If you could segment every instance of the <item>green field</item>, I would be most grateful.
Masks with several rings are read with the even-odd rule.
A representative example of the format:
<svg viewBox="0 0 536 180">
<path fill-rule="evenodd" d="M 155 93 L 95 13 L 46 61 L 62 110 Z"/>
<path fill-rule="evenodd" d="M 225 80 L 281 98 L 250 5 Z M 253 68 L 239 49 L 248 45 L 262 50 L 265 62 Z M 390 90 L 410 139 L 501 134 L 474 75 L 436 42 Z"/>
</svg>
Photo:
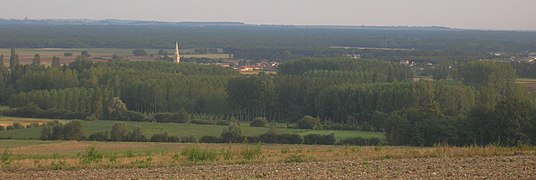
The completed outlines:
<svg viewBox="0 0 536 180">
<path fill-rule="evenodd" d="M 78 55 L 84 50 L 90 53 L 92 58 L 99 57 L 106 58 L 110 58 L 114 55 L 123 56 L 127 56 L 135 60 L 150 60 L 156 58 L 149 56 L 133 56 L 133 49 L 106 48 L 88 48 L 84 49 L 80 48 L 22 48 L 14 50 L 18 53 L 22 63 L 31 61 L 35 54 L 39 54 L 41 58 L 44 62 L 50 59 L 54 56 L 60 57 L 60 59 L 72 59 Z M 221 59 L 227 59 L 230 57 L 229 54 L 189 54 L 183 53 L 180 55 L 184 58 L 189 58 L 193 57 L 198 58 Z M 0 48 L 0 54 L 2 54 L 9 59 L 10 49 L 6 48 Z M 157 55 L 160 49 L 143 49 L 150 55 Z M 163 49 L 169 53 L 174 53 L 175 49 Z M 74 55 L 69 57 L 64 57 L 64 53 L 71 53 Z"/>
<path fill-rule="evenodd" d="M 149 137 L 154 134 L 167 132 L 169 135 L 182 137 L 185 136 L 193 136 L 197 138 L 204 136 L 219 136 L 226 126 L 216 125 L 202 125 L 183 123 L 163 123 L 141 122 L 109 121 L 105 120 L 99 120 L 95 121 L 81 121 L 83 125 L 85 134 L 88 135 L 98 132 L 109 131 L 115 123 L 125 123 L 129 128 L 140 127 L 144 130 L 145 134 Z M 302 136 L 313 133 L 318 134 L 327 134 L 334 133 L 337 140 L 355 137 L 372 138 L 377 138 L 384 139 L 383 133 L 379 132 L 351 131 L 353 130 L 311 130 L 284 128 L 279 128 L 276 130 L 280 133 L 296 133 Z M 21 129 L 0 131 L 0 138 L 25 139 L 39 139 L 41 128 L 27 128 L 25 129 Z M 263 134 L 269 129 L 267 128 L 251 127 L 246 123 L 241 123 L 241 127 L 243 135 L 252 136 Z M 0 121 L 7 121 L 14 122 L 18 120 L 25 121 L 50 121 L 48 119 L 22 118 L 0 117 Z"/>
</svg>

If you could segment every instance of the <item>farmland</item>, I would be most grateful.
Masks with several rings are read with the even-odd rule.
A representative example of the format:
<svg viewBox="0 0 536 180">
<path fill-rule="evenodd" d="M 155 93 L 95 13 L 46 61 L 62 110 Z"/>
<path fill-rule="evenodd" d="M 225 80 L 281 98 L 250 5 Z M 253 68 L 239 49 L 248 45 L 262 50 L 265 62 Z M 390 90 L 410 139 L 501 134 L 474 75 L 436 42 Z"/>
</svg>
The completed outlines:
<svg viewBox="0 0 536 180">
<path fill-rule="evenodd" d="M 159 49 L 143 49 L 147 52 L 148 56 L 133 56 L 133 49 L 107 48 L 89 48 L 85 49 L 79 48 L 18 48 L 16 50 L 20 60 L 22 64 L 27 64 L 31 63 L 33 58 L 35 54 L 39 54 L 42 62 L 46 64 L 51 64 L 51 60 L 53 56 L 61 57 L 60 58 L 61 63 L 69 63 L 73 62 L 78 55 L 83 51 L 88 51 L 91 56 L 90 58 L 97 61 L 111 59 L 113 55 L 115 55 L 138 61 L 148 61 L 157 59 Z M 229 59 L 229 54 L 193 54 L 191 53 L 187 54 L 183 53 L 180 57 L 187 58 L 194 58 L 225 59 Z M 10 55 L 10 48 L 0 48 L 0 54 L 3 54 L 5 57 Z M 172 54 L 169 55 L 173 57 L 174 49 L 162 49 L 167 52 Z M 72 53 L 72 56 L 65 56 L 64 53 Z M 9 65 L 8 61 L 4 61 L 5 65 Z M 155 55 L 157 56 L 150 56 Z"/>
<path fill-rule="evenodd" d="M 144 178 L 221 178 L 225 177 L 238 178 L 283 178 L 287 177 L 316 178 L 418 178 L 483 178 L 487 177 L 515 179 L 533 177 L 536 171 L 535 148 L 526 146 L 510 147 L 489 146 L 485 147 L 449 147 L 443 146 L 423 148 L 415 147 L 368 147 L 344 146 L 298 145 L 194 144 L 161 143 L 105 142 L 44 141 L 22 140 L 1 140 L 0 147 L 6 148 L 2 155 L 2 165 L 0 169 L 2 177 L 11 179 L 58 178 L 65 176 L 72 178 L 123 178 L 127 177 Z M 190 156 L 191 152 L 205 154 L 204 156 Z M 509 168 L 508 173 L 502 168 Z M 48 169 L 54 171 L 42 171 Z"/>
</svg>

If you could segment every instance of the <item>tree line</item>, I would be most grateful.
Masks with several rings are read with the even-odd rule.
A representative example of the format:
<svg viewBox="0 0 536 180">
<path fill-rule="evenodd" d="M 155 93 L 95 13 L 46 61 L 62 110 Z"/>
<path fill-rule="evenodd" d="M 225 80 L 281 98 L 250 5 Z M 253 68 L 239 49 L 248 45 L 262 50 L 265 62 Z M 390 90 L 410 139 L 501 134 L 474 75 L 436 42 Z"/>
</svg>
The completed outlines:
<svg viewBox="0 0 536 180">
<path fill-rule="evenodd" d="M 472 61 L 437 70 L 435 81 L 428 80 L 414 81 L 411 69 L 401 64 L 371 59 L 354 60 L 349 58 L 321 58 L 292 60 L 281 64 L 278 75 L 241 75 L 231 69 L 215 66 L 192 64 L 177 64 L 162 62 L 136 62 L 120 61 L 95 63 L 80 55 L 73 63 L 59 67 L 46 67 L 38 65 L 23 65 L 15 64 L 9 67 L 0 66 L 0 104 L 9 105 L 12 109 L 4 110 L 2 114 L 16 116 L 79 119 L 104 119 L 134 121 L 177 122 L 216 123 L 235 120 L 251 121 L 256 117 L 264 117 L 272 121 L 300 124 L 306 120 L 316 122 L 306 127 L 321 129 L 350 129 L 386 132 L 390 145 L 432 145 L 436 143 L 446 143 L 460 145 L 498 143 L 508 145 L 520 143 L 534 143 L 534 106 L 533 95 L 524 88 L 515 83 L 517 77 L 514 68 L 508 63 Z M 211 119 L 194 119 L 198 117 Z"/>
</svg>

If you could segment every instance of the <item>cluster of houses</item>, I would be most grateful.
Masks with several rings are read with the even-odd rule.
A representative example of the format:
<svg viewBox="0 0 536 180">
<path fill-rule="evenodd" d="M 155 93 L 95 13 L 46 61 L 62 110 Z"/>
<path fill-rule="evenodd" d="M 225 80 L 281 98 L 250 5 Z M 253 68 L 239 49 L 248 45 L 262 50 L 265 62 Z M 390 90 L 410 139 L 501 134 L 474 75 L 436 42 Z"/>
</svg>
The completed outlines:
<svg viewBox="0 0 536 180">
<path fill-rule="evenodd" d="M 278 67 L 279 63 L 280 62 L 274 61 L 265 62 L 261 62 L 252 64 L 235 67 L 235 70 L 242 72 L 261 71 L 272 71 L 276 69 Z"/>
</svg>

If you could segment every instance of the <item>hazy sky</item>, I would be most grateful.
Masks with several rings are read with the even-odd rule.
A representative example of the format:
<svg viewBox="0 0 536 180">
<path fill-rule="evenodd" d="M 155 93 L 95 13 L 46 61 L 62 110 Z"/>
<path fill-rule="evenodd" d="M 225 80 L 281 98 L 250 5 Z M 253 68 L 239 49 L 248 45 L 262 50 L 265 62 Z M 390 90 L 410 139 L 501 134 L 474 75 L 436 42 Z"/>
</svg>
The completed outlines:
<svg viewBox="0 0 536 180">
<path fill-rule="evenodd" d="M 142 20 L 175 21 L 226 21 L 243 22 L 253 24 L 284 24 L 307 25 L 361 25 L 396 26 L 400 25 L 415 26 L 445 26 L 459 28 L 484 29 L 536 30 L 536 0 L 186 0 L 27 0 L 0 0 L 0 18 L 14 18 L 21 19 L 27 17 L 31 19 L 119 19 Z"/>
</svg>

